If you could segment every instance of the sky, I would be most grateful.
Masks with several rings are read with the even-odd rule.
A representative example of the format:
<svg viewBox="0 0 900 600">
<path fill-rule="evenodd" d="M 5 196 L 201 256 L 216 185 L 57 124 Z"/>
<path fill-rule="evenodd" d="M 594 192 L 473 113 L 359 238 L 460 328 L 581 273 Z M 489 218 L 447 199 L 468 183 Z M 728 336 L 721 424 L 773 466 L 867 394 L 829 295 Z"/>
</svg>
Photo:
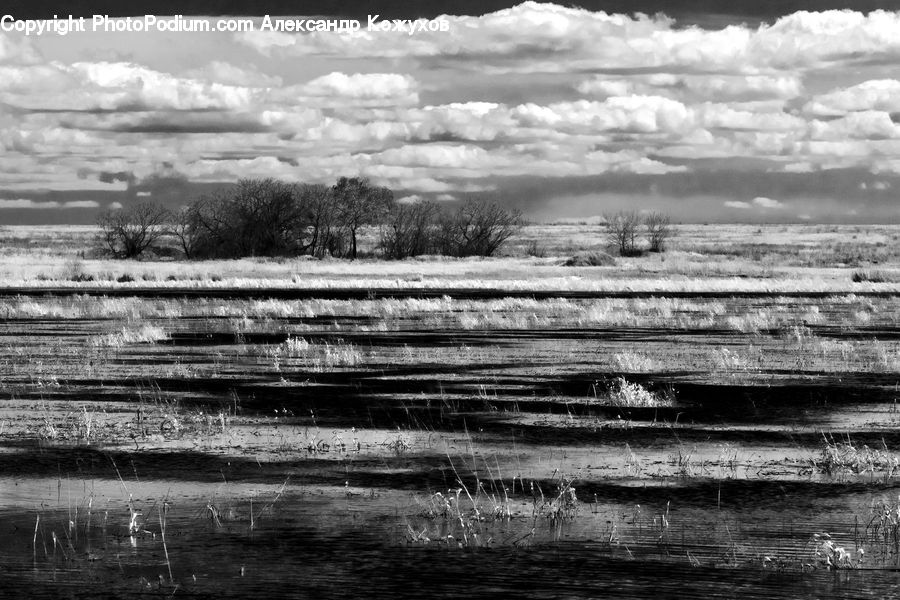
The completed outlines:
<svg viewBox="0 0 900 600">
<path fill-rule="evenodd" d="M 51 4 L 45 0 L 6 8 L 16 20 L 53 14 L 87 15 L 87 31 L 67 34 L 0 32 L 0 223 L 91 223 L 101 211 L 152 199 L 174 208 L 242 177 L 331 184 L 340 176 L 363 176 L 393 189 L 398 200 L 451 202 L 478 195 L 518 208 L 534 220 L 578 219 L 623 209 L 662 210 L 681 222 L 775 222 L 858 223 L 900 222 L 900 11 L 896 3 L 860 2 L 732 2 L 724 15 L 718 2 L 592 2 L 580 5 L 457 1 L 407 3 L 328 3 L 270 1 L 248 9 L 222 2 L 131 5 L 136 14 L 253 15 L 253 32 L 91 32 L 91 14 L 119 5 Z M 308 11 L 295 16 L 350 15 L 363 20 L 360 32 L 262 32 L 262 14 L 283 15 L 289 6 Z M 427 17 L 446 23 L 445 31 L 366 31 L 366 13 L 401 18 Z"/>
</svg>

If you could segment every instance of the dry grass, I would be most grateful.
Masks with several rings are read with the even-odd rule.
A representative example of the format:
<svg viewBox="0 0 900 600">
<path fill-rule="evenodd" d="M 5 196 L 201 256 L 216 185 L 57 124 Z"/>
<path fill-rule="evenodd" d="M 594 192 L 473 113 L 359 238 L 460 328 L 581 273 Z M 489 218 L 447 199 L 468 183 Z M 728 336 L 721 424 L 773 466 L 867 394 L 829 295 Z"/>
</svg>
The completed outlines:
<svg viewBox="0 0 900 600">
<path fill-rule="evenodd" d="M 113 333 L 89 337 L 87 343 L 90 347 L 107 348 L 120 348 L 131 344 L 152 343 L 168 339 L 169 335 L 163 328 L 153 325 L 147 324 L 140 327 L 125 327 L 120 331 Z"/>
<path fill-rule="evenodd" d="M 567 267 L 562 264 L 575 254 L 605 251 L 602 232 L 597 224 L 529 225 L 509 247 L 505 256 L 491 259 L 452 259 L 444 257 L 423 257 L 401 261 L 358 260 L 354 261 L 295 259 L 250 259 L 194 262 L 176 261 L 119 261 L 91 258 L 90 246 L 94 231 L 88 227 L 8 227 L 0 230 L 0 276 L 7 286 L 76 287 L 99 289 L 111 286 L 120 287 L 373 288 L 492 288 L 516 290 L 671 291 L 771 292 L 788 291 L 842 292 L 863 291 L 900 291 L 900 228 L 893 226 L 808 226 L 680 225 L 667 253 L 618 260 L 614 267 Z M 542 248 L 539 253 L 528 251 L 538 239 Z"/>
<path fill-rule="evenodd" d="M 888 450 L 886 446 L 879 448 L 872 448 L 867 445 L 857 446 L 848 439 L 842 443 L 826 437 L 824 444 L 818 457 L 811 461 L 820 472 L 830 475 L 841 473 L 867 473 L 884 472 L 889 478 L 900 466 L 900 456 Z"/>
</svg>

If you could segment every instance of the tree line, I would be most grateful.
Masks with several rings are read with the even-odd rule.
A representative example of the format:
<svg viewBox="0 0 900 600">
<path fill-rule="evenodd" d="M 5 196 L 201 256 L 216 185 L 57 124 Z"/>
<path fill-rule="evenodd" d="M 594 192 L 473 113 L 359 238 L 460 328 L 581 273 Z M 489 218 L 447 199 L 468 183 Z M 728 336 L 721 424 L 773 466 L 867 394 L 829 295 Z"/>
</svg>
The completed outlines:
<svg viewBox="0 0 900 600">
<path fill-rule="evenodd" d="M 453 206 L 427 201 L 399 204 L 390 189 L 373 185 L 366 179 L 342 177 L 333 185 L 289 183 L 273 179 L 246 179 L 202 197 L 178 211 L 171 211 L 157 203 L 141 201 L 122 209 L 107 211 L 99 217 L 100 244 L 107 253 L 117 258 L 136 258 L 173 240 L 187 259 L 299 256 L 358 258 L 360 233 L 367 228 L 376 228 L 378 240 L 376 252 L 385 258 L 399 259 L 426 254 L 441 254 L 451 256 L 493 256 L 523 225 L 520 212 L 506 209 L 486 199 L 471 198 Z"/>
</svg>

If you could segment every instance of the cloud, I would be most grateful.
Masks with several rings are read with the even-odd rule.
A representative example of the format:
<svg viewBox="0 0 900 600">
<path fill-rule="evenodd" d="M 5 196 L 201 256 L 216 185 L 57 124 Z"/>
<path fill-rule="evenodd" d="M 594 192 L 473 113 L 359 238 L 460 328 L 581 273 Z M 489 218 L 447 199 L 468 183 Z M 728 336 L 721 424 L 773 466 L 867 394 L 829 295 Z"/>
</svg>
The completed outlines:
<svg viewBox="0 0 900 600">
<path fill-rule="evenodd" d="M 780 209 L 784 207 L 783 203 L 777 200 L 765 197 L 760 197 L 753 198 L 752 203 L 753 205 L 764 209 Z"/>
<path fill-rule="evenodd" d="M 232 86 L 263 88 L 272 87 L 282 87 L 284 78 L 276 75 L 268 75 L 255 66 L 243 67 L 220 60 L 213 60 L 201 68 L 193 69 L 185 73 L 191 79 L 209 81 Z"/>
<path fill-rule="evenodd" d="M 257 91 L 253 88 L 213 83 L 187 78 L 182 78 L 137 64 L 124 62 L 77 62 L 70 64 L 55 63 L 20 67 L 0 67 L 0 99 L 13 106 L 32 110 L 69 111 L 198 110 L 239 110 L 249 108 Z"/>
<path fill-rule="evenodd" d="M 0 63 L 9 64 L 34 64 L 40 62 L 41 58 L 40 54 L 34 46 L 30 38 L 10 34 L 0 33 Z"/>
<path fill-rule="evenodd" d="M 744 110 L 740 107 L 717 103 L 705 103 L 697 108 L 698 120 L 704 128 L 718 128 L 736 130 L 761 131 L 800 131 L 806 128 L 806 121 L 802 118 L 781 112 L 753 110 Z"/>
<path fill-rule="evenodd" d="M 0 199 L 0 209 L 32 209 L 37 210 L 60 209 L 99 208 L 99 203 L 95 201 L 85 200 L 63 201 L 38 201 L 31 199 L 20 198 L 16 199 Z"/>
<path fill-rule="evenodd" d="M 871 140 L 900 138 L 900 129 L 887 112 L 868 110 L 861 112 L 853 112 L 839 118 L 827 121 L 813 120 L 809 126 L 809 137 L 815 140 L 839 140 L 854 139 Z"/>
<path fill-rule="evenodd" d="M 426 167 L 436 169 L 478 169 L 486 165 L 489 160 L 495 168 L 503 166 L 507 163 L 496 153 L 491 153 L 477 146 L 467 145 L 429 144 L 427 145 L 408 145 L 394 149 L 390 149 L 372 156 L 372 161 L 382 165 L 401 165 L 411 167 Z"/>
<path fill-rule="evenodd" d="M 76 201 L 67 201 L 62 203 L 62 208 L 68 209 L 83 208 L 97 208 L 101 205 L 96 201 L 90 200 L 80 200 Z"/>
<path fill-rule="evenodd" d="M 620 96 L 661 94 L 670 97 L 691 101 L 705 100 L 724 101 L 736 100 L 740 101 L 781 99 L 785 100 L 795 98 L 803 93 L 803 85 L 800 77 L 795 74 L 769 75 L 689 75 L 660 72 L 647 75 L 635 75 L 626 79 L 601 76 L 579 82 L 575 89 L 582 94 L 590 96 Z"/>
<path fill-rule="evenodd" d="M 0 199 L 0 209 L 42 209 L 59 208 L 61 207 L 61 203 L 53 201 L 46 201 L 40 202 L 29 199 L 20 198 L 18 199 Z"/>
<path fill-rule="evenodd" d="M 362 74 L 358 73 L 350 75 L 339 72 L 333 72 L 305 83 L 300 88 L 305 95 L 373 100 L 386 100 L 401 101 L 412 104 L 418 101 L 416 90 L 417 84 L 411 76 L 391 73 L 376 73 Z"/>
<path fill-rule="evenodd" d="M 236 34 L 236 40 L 268 56 L 314 56 L 399 58 L 413 56 L 423 60 L 460 63 L 497 72 L 556 72 L 566 69 L 685 68 L 705 73 L 730 71 L 755 75 L 765 71 L 820 67 L 861 56 L 888 58 L 900 57 L 900 15 L 879 10 L 867 14 L 851 11 L 799 12 L 755 28 L 745 25 L 731 25 L 719 30 L 707 30 L 696 27 L 677 27 L 674 21 L 663 16 L 638 15 L 631 17 L 531 1 L 477 17 L 443 16 L 449 31 L 403 35 L 396 32 L 370 32 L 364 29 L 354 33 L 316 32 L 303 35 L 251 32 Z"/>
<path fill-rule="evenodd" d="M 659 96 L 611 97 L 603 102 L 580 100 L 572 102 L 562 102 L 543 106 L 531 103 L 517 106 L 511 110 L 511 116 L 522 127 L 537 127 L 552 128 L 572 132 L 598 132 L 613 131 L 646 133 L 687 131 L 694 122 L 694 113 L 680 102 Z"/>
<path fill-rule="evenodd" d="M 723 205 L 729 208 L 732 208 L 744 210 L 748 210 L 751 208 L 751 204 L 745 201 L 730 200 L 723 202 Z"/>
<path fill-rule="evenodd" d="M 820 216 L 826 213 L 803 204 L 811 197 L 825 203 L 838 196 L 881 202 L 888 191 L 858 186 L 874 177 L 891 182 L 900 170 L 900 128 L 893 122 L 900 110 L 900 79 L 891 79 L 890 66 L 900 61 L 900 13 L 837 11 L 788 15 L 770 24 L 709 28 L 681 25 L 664 16 L 620 15 L 543 3 L 529 2 L 480 16 L 446 16 L 450 31 L 409 35 L 387 32 L 276 34 L 259 32 L 229 36 L 180 37 L 149 33 L 136 43 L 110 36 L 72 38 L 64 45 L 47 38 L 0 35 L 0 191 L 10 198 L 28 198 L 49 191 L 117 191 L 119 196 L 89 196 L 104 204 L 146 193 L 170 205 L 239 177 L 276 177 L 290 181 L 331 182 L 339 176 L 363 175 L 396 189 L 398 197 L 437 198 L 491 190 L 514 199 L 522 196 L 509 186 L 525 177 L 540 190 L 567 190 L 589 180 L 606 191 L 620 185 L 630 198 L 700 198 L 721 215 L 746 210 L 751 218 L 779 216 L 782 206 Z M 39 196 L 45 201 L 64 202 L 65 196 Z M 853 172 L 844 186 L 836 176 Z"/>
<path fill-rule="evenodd" d="M 900 81 L 892 79 L 870 80 L 856 85 L 841 89 L 837 89 L 814 97 L 804 105 L 803 110 L 806 114 L 818 117 L 829 117 L 842 116 L 854 111 L 878 111 L 895 112 L 900 111 Z"/>
</svg>

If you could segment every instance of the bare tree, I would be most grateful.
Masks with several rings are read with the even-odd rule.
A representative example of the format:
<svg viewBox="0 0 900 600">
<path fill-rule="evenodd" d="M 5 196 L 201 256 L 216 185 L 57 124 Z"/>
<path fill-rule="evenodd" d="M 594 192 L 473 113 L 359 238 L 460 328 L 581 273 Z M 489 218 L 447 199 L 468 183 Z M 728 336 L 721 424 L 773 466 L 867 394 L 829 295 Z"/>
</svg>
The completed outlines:
<svg viewBox="0 0 900 600">
<path fill-rule="evenodd" d="M 358 251 L 357 241 L 359 229 L 366 225 L 374 225 L 378 224 L 390 207 L 393 200 L 393 193 L 388 188 L 372 186 L 366 178 L 351 178 L 341 177 L 332 189 L 338 210 L 339 221 L 349 234 L 350 242 L 350 257 L 356 259 Z"/>
<path fill-rule="evenodd" d="M 641 222 L 641 216 L 635 211 L 620 211 L 613 214 L 604 215 L 607 236 L 611 244 L 618 248 L 620 255 L 625 256 L 633 256 L 639 253 L 636 242 L 638 232 Z"/>
<path fill-rule="evenodd" d="M 196 257 L 197 253 L 197 247 L 201 240 L 200 220 L 197 214 L 199 206 L 199 202 L 192 205 L 183 207 L 172 214 L 169 233 L 177 239 L 186 258 L 190 260 Z"/>
<path fill-rule="evenodd" d="M 190 258 L 229 258 L 247 256 L 290 256 L 308 251 L 311 236 L 310 231 L 311 211 L 304 205 L 306 187 L 269 179 L 244 179 L 229 187 L 218 190 L 201 198 L 178 216 L 172 231 L 180 241 L 185 254 Z"/>
<path fill-rule="evenodd" d="M 231 243 L 235 244 L 238 256 L 275 256 L 296 254 L 298 250 L 297 245 L 301 232 L 306 226 L 305 216 L 297 200 L 296 186 L 273 179 L 243 179 L 238 182 L 231 195 L 227 212 L 229 220 L 229 232 L 232 236 Z"/>
<path fill-rule="evenodd" d="M 394 204 L 381 227 L 381 236 L 380 245 L 385 258 L 398 259 L 430 253 L 435 250 L 435 232 L 437 225 L 437 219 L 440 213 L 440 207 L 433 202 L 424 201 L 407 204 Z"/>
<path fill-rule="evenodd" d="M 304 184 L 297 187 L 298 200 L 306 217 L 307 222 L 306 233 L 301 245 L 301 253 L 306 253 L 321 258 L 327 254 L 341 255 L 346 245 L 345 240 L 345 232 L 339 222 L 338 208 L 331 188 L 317 184 Z"/>
<path fill-rule="evenodd" d="M 170 212 L 164 207 L 154 202 L 139 202 L 128 207 L 103 213 L 98 219 L 101 243 L 115 258 L 135 258 L 156 245 L 169 229 Z"/>
<path fill-rule="evenodd" d="M 664 252 L 667 240 L 671 238 L 673 234 L 673 230 L 671 226 L 671 220 L 669 216 L 659 212 L 650 212 L 644 216 L 644 223 L 649 244 L 649 250 L 652 252 Z"/>
<path fill-rule="evenodd" d="M 522 220 L 520 211 L 509 211 L 492 202 L 476 198 L 466 200 L 456 211 L 444 213 L 439 219 L 437 244 L 441 253 L 458 256 L 491 256 L 521 228 Z"/>
<path fill-rule="evenodd" d="M 182 235 L 176 234 L 177 237 L 183 237 L 188 242 L 190 254 L 189 258 L 209 258 L 234 256 L 236 252 L 234 241 L 233 225 L 229 214 L 231 198 L 231 188 L 223 188 L 201 197 L 180 215 L 189 221 L 181 225 Z"/>
</svg>

